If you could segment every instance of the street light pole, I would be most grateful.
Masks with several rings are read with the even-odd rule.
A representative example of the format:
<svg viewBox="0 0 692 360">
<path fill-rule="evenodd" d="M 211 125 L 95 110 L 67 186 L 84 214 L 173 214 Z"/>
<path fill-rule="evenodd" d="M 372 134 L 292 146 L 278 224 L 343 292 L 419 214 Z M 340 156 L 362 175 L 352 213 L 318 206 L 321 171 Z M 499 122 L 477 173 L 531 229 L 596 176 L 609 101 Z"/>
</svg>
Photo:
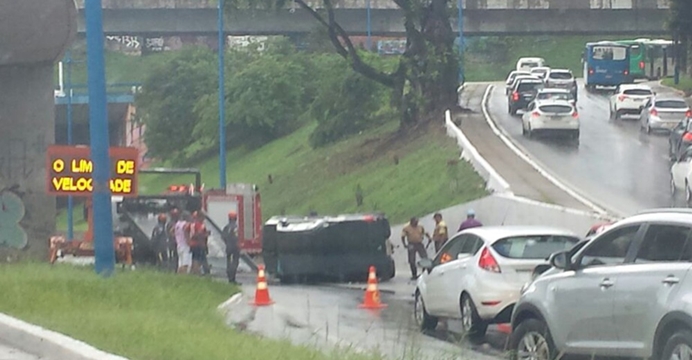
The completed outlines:
<svg viewBox="0 0 692 360">
<path fill-rule="evenodd" d="M 224 0 L 219 0 L 218 9 L 218 70 L 219 86 L 218 90 L 219 112 L 219 166 L 220 188 L 226 190 L 226 135 L 225 112 L 225 59 L 224 10 Z"/>
<path fill-rule="evenodd" d="M 109 142 L 105 72 L 104 49 L 104 38 L 101 0 L 85 0 L 85 10 L 89 106 L 90 144 L 91 159 L 93 164 L 92 180 L 93 184 L 92 201 L 93 225 L 93 240 L 95 259 L 95 272 L 108 277 L 113 273 L 115 265 L 115 253 L 113 239 L 113 227 L 111 205 L 111 196 L 109 184 L 110 173 Z"/>
<path fill-rule="evenodd" d="M 462 0 L 458 0 L 458 21 L 459 43 L 459 76 L 458 74 L 460 86 L 465 82 L 463 59 L 464 48 L 463 29 L 463 7 Z"/>
<path fill-rule="evenodd" d="M 368 51 L 372 51 L 371 44 L 371 0 L 366 0 L 367 16 L 367 39 L 366 43 Z"/>
<path fill-rule="evenodd" d="M 66 53 L 65 60 L 67 66 L 66 70 L 65 89 L 67 93 L 67 142 L 69 146 L 73 144 L 72 134 L 73 132 L 72 98 L 72 86 L 71 79 L 72 61 L 71 52 L 69 49 Z M 73 204 L 73 197 L 68 195 L 67 226 L 67 235 L 68 241 L 73 240 L 74 236 Z"/>
</svg>

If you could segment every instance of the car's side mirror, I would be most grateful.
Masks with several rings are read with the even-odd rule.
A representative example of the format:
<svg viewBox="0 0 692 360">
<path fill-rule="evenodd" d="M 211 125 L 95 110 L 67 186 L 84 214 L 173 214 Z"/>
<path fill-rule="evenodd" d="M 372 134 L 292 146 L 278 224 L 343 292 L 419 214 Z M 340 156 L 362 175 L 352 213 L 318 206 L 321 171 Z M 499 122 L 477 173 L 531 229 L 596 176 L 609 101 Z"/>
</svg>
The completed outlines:
<svg viewBox="0 0 692 360">
<path fill-rule="evenodd" d="M 568 254 L 568 251 L 561 251 L 552 254 L 549 259 L 549 263 L 554 267 L 558 269 L 566 270 L 567 269 L 571 266 Z"/>
<path fill-rule="evenodd" d="M 432 269 L 433 265 L 433 261 L 430 259 L 422 259 L 418 261 L 418 266 L 423 269 L 426 270 L 428 270 Z"/>
</svg>

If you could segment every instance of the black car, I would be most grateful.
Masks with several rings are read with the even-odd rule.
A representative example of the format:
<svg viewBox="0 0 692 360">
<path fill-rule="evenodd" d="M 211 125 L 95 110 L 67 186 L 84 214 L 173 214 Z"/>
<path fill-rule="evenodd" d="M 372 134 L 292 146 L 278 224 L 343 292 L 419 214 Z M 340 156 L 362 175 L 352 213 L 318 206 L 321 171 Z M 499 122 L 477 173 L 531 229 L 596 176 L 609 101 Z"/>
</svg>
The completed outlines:
<svg viewBox="0 0 692 360">
<path fill-rule="evenodd" d="M 284 282 L 301 282 L 313 280 L 334 280 L 339 282 L 367 280 L 369 267 L 375 265 L 378 277 L 382 280 L 388 280 L 395 276 L 395 270 L 389 238 L 391 234 L 390 225 L 386 217 L 381 214 L 347 214 L 334 217 L 274 217 L 266 221 L 263 232 L 263 255 L 267 271 Z"/>
<path fill-rule="evenodd" d="M 512 115 L 516 115 L 518 110 L 526 110 L 528 106 L 536 97 L 538 90 L 544 88 L 544 85 L 542 81 L 538 79 L 522 79 L 517 81 L 515 85 L 511 90 L 508 96 L 508 112 Z"/>
<path fill-rule="evenodd" d="M 692 146 L 692 123 L 688 117 L 679 123 L 676 127 L 671 130 L 669 138 L 669 156 L 672 161 L 677 161 L 682 153 L 689 147 Z"/>
</svg>

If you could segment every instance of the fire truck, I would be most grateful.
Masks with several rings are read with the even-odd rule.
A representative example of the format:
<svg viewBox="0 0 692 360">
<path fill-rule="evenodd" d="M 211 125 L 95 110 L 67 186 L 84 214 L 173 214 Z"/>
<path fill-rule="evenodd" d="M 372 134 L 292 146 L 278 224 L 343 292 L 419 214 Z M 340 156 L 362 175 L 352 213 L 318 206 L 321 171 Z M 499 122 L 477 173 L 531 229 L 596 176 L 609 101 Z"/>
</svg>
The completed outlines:
<svg viewBox="0 0 692 360">
<path fill-rule="evenodd" d="M 205 189 L 199 169 L 179 169 L 153 168 L 139 171 L 139 175 L 194 175 L 194 182 L 171 185 L 162 194 L 142 195 L 132 198 L 112 197 L 112 210 L 116 251 L 116 260 L 124 265 L 139 263 L 152 264 L 156 263 L 155 254 L 151 238 L 152 231 L 157 224 L 157 215 L 163 213 L 168 213 L 174 208 L 180 209 L 187 219 L 193 211 L 201 211 L 205 215 L 207 228 L 211 233 L 209 240 L 209 257 L 224 257 L 225 247 L 221 234 L 222 229 L 227 222 L 227 214 L 234 210 L 238 215 L 239 240 L 244 262 L 256 271 L 256 266 L 251 258 L 262 253 L 262 225 L 260 195 L 257 186 L 249 184 L 229 184 L 226 189 Z M 86 202 L 86 210 L 88 217 L 89 229 L 82 239 L 67 239 L 61 235 L 50 237 L 50 262 L 55 262 L 58 258 L 66 255 L 81 256 L 93 256 L 93 224 L 90 202 Z"/>
</svg>

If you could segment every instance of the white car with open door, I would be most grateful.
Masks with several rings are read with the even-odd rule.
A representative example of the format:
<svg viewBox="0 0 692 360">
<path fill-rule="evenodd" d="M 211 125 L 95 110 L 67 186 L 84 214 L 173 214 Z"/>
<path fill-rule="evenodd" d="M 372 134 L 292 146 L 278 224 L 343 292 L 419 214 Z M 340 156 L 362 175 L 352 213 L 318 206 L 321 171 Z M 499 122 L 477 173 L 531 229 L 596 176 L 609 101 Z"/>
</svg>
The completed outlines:
<svg viewBox="0 0 692 360">
<path fill-rule="evenodd" d="M 622 84 L 616 88 L 615 93 L 609 98 L 609 107 L 610 119 L 618 119 L 624 115 L 635 115 L 640 116 L 642 110 L 646 104 L 655 94 L 655 93 L 650 86 L 641 84 Z"/>
<path fill-rule="evenodd" d="M 497 226 L 493 227 L 480 227 L 464 230 L 447 241 L 434 259 L 420 259 L 419 264 L 424 270 L 418 279 L 415 297 L 414 313 L 416 321 L 423 331 L 435 329 L 440 318 L 453 318 L 460 319 L 466 336 L 475 337 L 484 337 L 488 325 L 494 323 L 507 323 L 510 319 L 513 307 L 519 297 L 522 286 L 531 279 L 534 268 L 541 264 L 547 264 L 547 259 L 552 253 L 572 248 L 580 239 L 570 231 L 548 227 L 528 226 Z"/>
<path fill-rule="evenodd" d="M 684 191 L 686 201 L 688 205 L 692 205 L 692 147 L 688 147 L 681 155 L 680 158 L 675 161 L 671 167 L 671 192 L 674 196 L 681 191 Z"/>
<path fill-rule="evenodd" d="M 522 133 L 529 138 L 538 133 L 560 133 L 568 135 L 572 139 L 578 139 L 580 132 L 580 124 L 579 115 L 575 106 L 571 101 L 565 100 L 537 100 L 531 103 L 526 111 L 522 116 Z"/>
</svg>

